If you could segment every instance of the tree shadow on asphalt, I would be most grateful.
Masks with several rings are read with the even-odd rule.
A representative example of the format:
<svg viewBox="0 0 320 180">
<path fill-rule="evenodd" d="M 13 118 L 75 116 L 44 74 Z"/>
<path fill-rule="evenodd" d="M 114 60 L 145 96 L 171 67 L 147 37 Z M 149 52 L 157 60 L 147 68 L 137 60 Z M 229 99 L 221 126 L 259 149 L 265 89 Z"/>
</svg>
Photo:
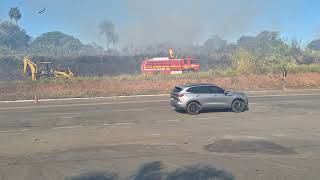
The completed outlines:
<svg viewBox="0 0 320 180">
<path fill-rule="evenodd" d="M 158 160 L 154 162 L 146 163 L 139 168 L 135 175 L 125 178 L 129 180 L 212 180 L 210 179 L 219 180 L 235 180 L 234 176 L 230 173 L 226 171 L 217 169 L 215 167 L 204 165 L 206 166 L 200 165 L 194 165 L 181 168 L 177 169 L 173 171 L 164 171 L 164 164 Z M 112 172 L 107 171 L 105 172 L 98 172 L 83 174 L 79 176 L 68 178 L 65 180 L 116 180 L 120 179 L 118 175 Z"/>
</svg>

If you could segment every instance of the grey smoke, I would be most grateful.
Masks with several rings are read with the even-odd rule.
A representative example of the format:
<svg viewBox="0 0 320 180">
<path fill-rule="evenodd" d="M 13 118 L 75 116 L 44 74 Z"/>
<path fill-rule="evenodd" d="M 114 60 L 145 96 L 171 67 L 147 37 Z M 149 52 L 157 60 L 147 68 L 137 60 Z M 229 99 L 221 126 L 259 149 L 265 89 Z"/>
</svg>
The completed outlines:
<svg viewBox="0 0 320 180">
<path fill-rule="evenodd" d="M 201 43 L 205 40 L 214 35 L 218 35 L 228 40 L 238 38 L 240 35 L 254 32 L 255 34 L 264 29 L 278 30 L 274 28 L 281 24 L 281 18 L 266 16 L 266 12 L 281 12 L 286 5 L 286 1 L 268 0 L 124 0 L 120 1 L 82 0 L 80 4 L 72 1 L 58 0 L 53 1 L 33 0 L 29 0 L 17 5 L 22 8 L 25 21 L 36 21 L 39 25 L 44 24 L 38 32 L 33 36 L 37 36 L 47 31 L 56 30 L 63 31 L 76 37 L 87 43 L 94 41 L 104 46 L 106 40 L 100 36 L 98 26 L 105 19 L 111 19 L 115 25 L 115 30 L 119 36 L 119 40 L 120 46 L 128 44 L 143 45 L 170 41 L 179 44 L 188 45 L 197 43 Z M 46 16 L 41 16 L 33 13 L 44 7 L 47 7 Z M 256 23 L 265 18 L 268 18 L 266 26 L 256 28 Z M 0 10 L 7 11 L 1 4 L 0 0 Z M 24 27 L 29 32 L 34 26 L 28 27 Z M 4 12 L 3 17 L 8 16 Z M 113 8 L 116 3 L 117 7 Z"/>
<path fill-rule="evenodd" d="M 257 22 L 267 11 L 272 9 L 272 6 L 276 4 L 275 0 L 264 1 L 248 0 L 203 0 L 199 1 L 195 0 L 177 0 L 173 1 L 169 0 L 154 1 L 146 0 L 139 0 L 133 1 L 127 0 L 126 3 L 128 10 L 128 15 L 131 21 L 127 26 L 126 30 L 122 32 L 121 42 L 137 44 L 148 44 L 166 42 L 170 41 L 179 44 L 191 44 L 198 43 L 211 36 L 218 35 L 227 39 L 238 38 L 239 36 L 248 32 L 253 24 Z"/>
</svg>

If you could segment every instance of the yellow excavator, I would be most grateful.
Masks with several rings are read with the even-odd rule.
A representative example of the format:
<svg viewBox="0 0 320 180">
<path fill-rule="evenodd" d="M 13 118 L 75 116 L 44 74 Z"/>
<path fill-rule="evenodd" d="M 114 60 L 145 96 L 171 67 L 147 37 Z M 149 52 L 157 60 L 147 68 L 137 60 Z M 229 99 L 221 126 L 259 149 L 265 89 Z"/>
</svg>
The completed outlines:
<svg viewBox="0 0 320 180">
<path fill-rule="evenodd" d="M 44 78 L 49 79 L 56 78 L 60 78 L 69 79 L 71 80 L 74 76 L 74 75 L 68 67 L 68 71 L 58 71 L 53 68 L 53 62 L 40 62 L 36 64 L 37 63 L 32 62 L 30 58 L 25 56 L 23 60 L 24 68 L 23 72 L 25 76 L 31 77 L 31 80 L 38 80 Z M 42 68 L 38 69 L 38 67 L 42 66 Z"/>
</svg>

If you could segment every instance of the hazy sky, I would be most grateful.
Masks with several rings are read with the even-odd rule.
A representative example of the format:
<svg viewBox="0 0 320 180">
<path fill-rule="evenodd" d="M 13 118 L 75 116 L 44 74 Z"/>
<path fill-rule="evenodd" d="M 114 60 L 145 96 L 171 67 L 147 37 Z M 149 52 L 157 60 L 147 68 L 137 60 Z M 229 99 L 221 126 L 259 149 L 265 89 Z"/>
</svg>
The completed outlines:
<svg viewBox="0 0 320 180">
<path fill-rule="evenodd" d="M 319 37 L 320 33 L 320 1 L 314 0 L 204 0 L 0 0 L 0 19 L 5 20 L 9 19 L 7 13 L 10 7 L 19 7 L 22 12 L 22 18 L 19 23 L 32 37 L 36 37 L 45 32 L 52 31 L 61 31 L 74 36 L 87 43 L 92 42 L 103 44 L 104 41 L 99 34 L 98 23 L 107 18 L 113 21 L 116 26 L 116 30 L 119 34 L 121 44 L 129 43 L 142 44 L 166 41 L 170 40 L 179 43 L 201 43 L 207 38 L 216 34 L 233 42 L 243 34 L 248 35 L 253 35 L 262 30 L 271 30 L 280 31 L 283 37 L 289 39 L 293 36 L 307 42 L 314 38 Z M 36 13 L 46 7 L 46 11 L 42 14 Z"/>
</svg>

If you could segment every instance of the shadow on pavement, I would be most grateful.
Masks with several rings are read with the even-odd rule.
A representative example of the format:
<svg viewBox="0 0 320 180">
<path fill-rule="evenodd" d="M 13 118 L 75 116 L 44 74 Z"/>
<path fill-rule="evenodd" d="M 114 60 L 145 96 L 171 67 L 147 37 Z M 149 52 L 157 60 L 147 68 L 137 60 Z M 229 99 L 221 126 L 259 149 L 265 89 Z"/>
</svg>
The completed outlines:
<svg viewBox="0 0 320 180">
<path fill-rule="evenodd" d="M 119 178 L 117 174 L 116 173 L 108 172 L 110 171 L 106 171 L 104 172 L 94 172 L 83 174 L 82 175 L 68 178 L 65 178 L 65 180 L 118 180 Z"/>
<path fill-rule="evenodd" d="M 194 165 L 196 166 L 191 166 L 175 170 L 174 172 L 170 172 L 165 179 L 168 180 L 210 180 L 208 179 L 213 180 L 211 179 L 218 180 L 234 180 L 234 176 L 230 173 L 223 170 L 219 170 L 213 167 L 209 166 L 208 166 Z"/>
<path fill-rule="evenodd" d="M 231 109 L 205 109 L 200 112 L 202 113 L 212 113 L 227 112 L 232 112 Z M 186 110 L 178 110 L 176 109 L 174 110 L 178 113 L 184 114 L 188 114 Z"/>
<path fill-rule="evenodd" d="M 130 178 L 128 179 L 139 180 L 147 180 L 151 179 L 155 180 L 159 180 L 163 179 L 164 173 L 162 172 L 163 166 L 163 164 L 159 161 L 154 161 L 156 162 L 147 163 L 141 166 L 136 174 Z"/>
<path fill-rule="evenodd" d="M 141 166 L 138 170 L 136 174 L 124 179 L 133 180 L 212 180 L 210 179 L 219 180 L 235 180 L 234 176 L 230 173 L 226 171 L 217 169 L 211 166 L 195 165 L 185 167 L 177 169 L 173 171 L 164 171 L 164 164 L 158 160 L 153 162 L 147 163 Z M 99 172 L 84 174 L 76 177 L 66 178 L 66 180 L 116 180 L 120 179 L 118 174 L 107 171 L 105 172 Z"/>
<path fill-rule="evenodd" d="M 227 112 L 234 113 L 232 110 L 227 108 L 228 109 L 205 109 L 200 112 L 202 113 L 216 113 Z M 175 109 L 174 111 L 176 111 L 178 113 L 184 114 L 188 114 L 186 110 L 179 110 Z M 243 111 L 244 112 L 249 111 L 249 108 Z"/>
<path fill-rule="evenodd" d="M 230 113 L 234 112 L 230 109 L 205 109 L 204 111 L 203 109 L 201 113 L 212 113 L 227 112 L 232 112 Z"/>
</svg>

